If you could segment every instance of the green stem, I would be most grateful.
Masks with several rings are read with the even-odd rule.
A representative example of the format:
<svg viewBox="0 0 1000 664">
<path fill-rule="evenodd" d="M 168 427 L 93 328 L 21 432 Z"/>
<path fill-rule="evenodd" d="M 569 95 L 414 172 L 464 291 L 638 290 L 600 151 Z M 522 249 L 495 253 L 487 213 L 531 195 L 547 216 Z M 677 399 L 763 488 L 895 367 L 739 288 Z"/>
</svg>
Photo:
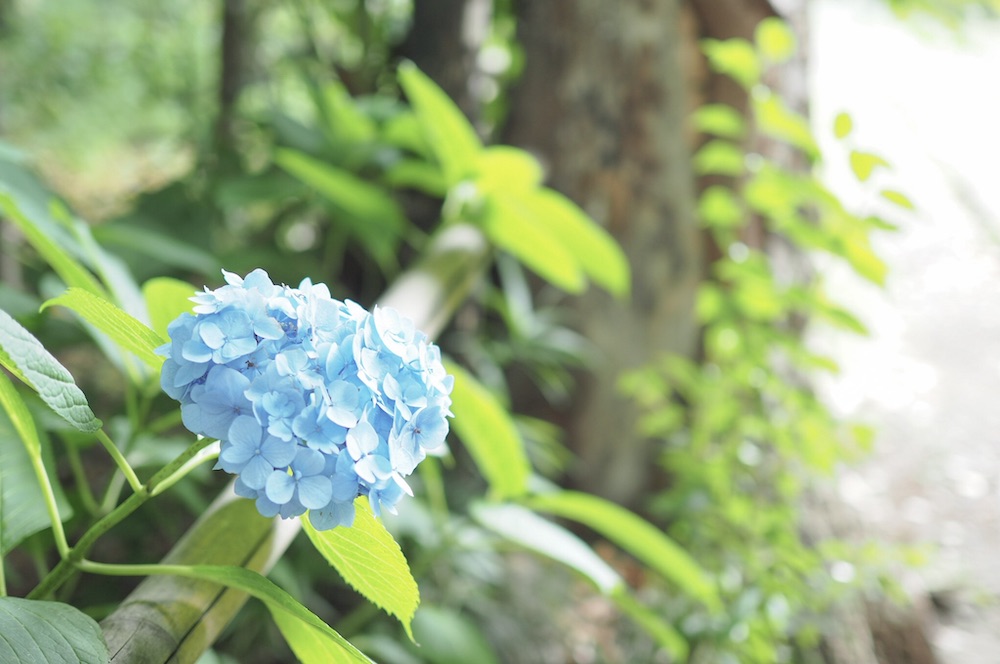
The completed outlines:
<svg viewBox="0 0 1000 664">
<path fill-rule="evenodd" d="M 210 441 L 212 444 L 200 450 L 181 465 L 174 473 L 160 481 L 155 488 L 151 490 L 151 497 L 158 495 L 172 486 L 178 481 L 187 475 L 193 469 L 208 460 L 214 459 L 218 457 L 220 453 L 219 445 L 218 441 Z"/>
<path fill-rule="evenodd" d="M 102 428 L 96 432 L 97 437 L 108 452 L 124 475 L 133 491 L 137 493 L 142 490 L 143 485 L 136 475 L 134 471 L 120 451 L 114 443 L 107 435 Z"/>
<path fill-rule="evenodd" d="M 190 566 L 178 565 L 148 564 L 117 564 L 101 563 L 81 558 L 75 565 L 78 570 L 86 572 L 110 576 L 138 576 L 171 575 L 192 577 L 196 578 Z"/>
<path fill-rule="evenodd" d="M 131 514 L 156 493 L 161 483 L 166 482 L 174 483 L 181 477 L 180 470 L 191 467 L 188 462 L 203 450 L 217 441 L 213 439 L 200 439 L 153 476 L 145 486 L 140 486 L 138 490 L 87 530 L 73 548 L 60 552 L 62 558 L 56 566 L 28 595 L 28 599 L 42 599 L 49 596 L 71 577 L 86 554 L 99 538 Z"/>
<path fill-rule="evenodd" d="M 80 499 L 88 513 L 92 515 L 97 515 L 100 511 L 100 507 L 86 476 L 77 446 L 70 442 L 63 440 L 63 446 L 65 447 L 70 467 Z"/>
<path fill-rule="evenodd" d="M 2 557 L 0 557 L 0 597 L 7 597 L 7 592 L 4 569 L 4 562 Z"/>
<path fill-rule="evenodd" d="M 32 453 L 30 460 L 42 491 L 44 503 L 50 519 L 52 523 L 53 535 L 60 557 L 65 557 L 70 551 L 63 527 L 56 500 L 53 490 L 40 455 Z"/>
</svg>

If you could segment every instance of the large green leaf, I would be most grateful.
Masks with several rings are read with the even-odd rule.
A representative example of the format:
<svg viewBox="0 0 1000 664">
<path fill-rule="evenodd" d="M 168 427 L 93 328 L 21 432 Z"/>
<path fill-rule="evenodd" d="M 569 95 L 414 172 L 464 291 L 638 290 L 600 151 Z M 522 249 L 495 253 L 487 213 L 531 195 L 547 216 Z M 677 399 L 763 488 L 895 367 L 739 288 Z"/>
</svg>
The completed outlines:
<svg viewBox="0 0 1000 664">
<path fill-rule="evenodd" d="M 642 627 L 673 657 L 673 661 L 685 661 L 689 651 L 689 646 L 685 638 L 671 625 L 665 621 L 661 615 L 640 604 L 626 588 L 622 587 L 612 592 L 612 598 L 620 610 L 631 618 Z"/>
<path fill-rule="evenodd" d="M 510 416 L 491 394 L 468 373 L 457 365 L 447 362 L 446 370 L 455 377 L 451 408 L 455 416 L 451 426 L 458 434 L 489 485 L 492 496 L 499 499 L 516 497 L 525 494 L 531 470 L 521 438 Z"/>
<path fill-rule="evenodd" d="M 0 661 L 10 664 L 104 664 L 109 661 L 109 655 L 99 626 L 93 619 L 68 604 L 3 596 L 0 600 Z"/>
<path fill-rule="evenodd" d="M 700 600 L 712 609 L 720 609 L 721 603 L 713 581 L 691 556 L 657 528 L 625 508 L 593 495 L 569 491 L 561 491 L 532 497 L 526 502 L 530 507 L 584 524 L 610 540 L 682 589 L 692 597 Z"/>
<path fill-rule="evenodd" d="M 411 623 L 419 602 L 419 590 L 399 546 L 381 523 L 373 515 L 366 499 L 359 497 L 355 502 L 356 515 L 353 525 L 348 528 L 340 527 L 318 532 L 307 519 L 303 519 L 304 530 L 316 548 L 351 586 L 373 603 L 398 618 L 412 639 Z"/>
<path fill-rule="evenodd" d="M 4 406 L 0 411 L 0 556 L 4 555 L 26 538 L 51 526 L 50 519 L 29 452 L 40 454 L 43 460 L 43 466 L 50 475 L 49 482 L 53 489 L 59 514 L 64 521 L 72 516 L 72 509 L 66 499 L 56 478 L 51 477 L 51 470 L 54 466 L 47 445 L 39 437 L 32 418 L 10 380 L 0 371 L 0 398 Z M 24 444 L 17 443 L 20 436 Z"/>
<path fill-rule="evenodd" d="M 230 566 L 197 565 L 188 567 L 172 567 L 163 569 L 165 573 L 212 581 L 247 593 L 263 602 L 272 614 L 279 628 L 298 658 L 305 664 L 350 664 L 359 662 L 369 664 L 371 660 L 317 616 L 282 589 L 258 573 L 242 567 Z"/>
<path fill-rule="evenodd" d="M 191 313 L 194 305 L 190 298 L 196 294 L 197 290 L 187 282 L 167 277 L 159 277 L 149 280 L 142 285 L 142 292 L 145 299 L 151 322 L 153 331 L 165 339 L 169 337 L 167 329 L 170 323 L 183 313 Z"/>
<path fill-rule="evenodd" d="M 106 297 L 105 291 L 92 274 L 83 267 L 71 256 L 45 234 L 22 213 L 11 196 L 0 191 L 0 211 L 17 226 L 32 245 L 59 276 L 66 285 L 80 288 Z"/>
<path fill-rule="evenodd" d="M 500 145 L 488 147 L 480 152 L 475 165 L 477 189 L 486 194 L 516 192 L 536 190 L 541 183 L 543 176 L 542 168 L 537 159 L 526 151 L 513 147 Z"/>
<path fill-rule="evenodd" d="M 482 146 L 474 129 L 462 112 L 434 82 L 409 61 L 399 65 L 398 74 L 399 81 L 420 123 L 428 144 L 441 167 L 448 185 L 453 186 L 471 174 Z"/>
<path fill-rule="evenodd" d="M 102 424 L 92 411 L 83 392 L 76 385 L 71 375 L 52 355 L 48 353 L 39 341 L 5 312 L 0 311 L 0 362 L 37 391 L 41 398 L 59 415 L 78 430 L 85 432 L 94 432 L 101 428 Z"/>
<path fill-rule="evenodd" d="M 470 513 L 479 523 L 507 539 L 528 549 L 552 559 L 576 571 L 585 577 L 603 594 L 609 595 L 619 588 L 624 587 L 624 580 L 590 547 L 574 534 L 557 524 L 520 505 L 479 502 L 470 507 Z"/>
<path fill-rule="evenodd" d="M 591 219 L 571 200 L 550 189 L 538 189 L 521 194 L 511 193 L 519 210 L 534 224 L 547 228 L 550 233 L 561 241 L 563 245 L 573 256 L 586 275 L 613 294 L 620 297 L 628 293 L 630 286 L 630 269 L 628 260 L 620 246 L 611 235 Z"/>
<path fill-rule="evenodd" d="M 486 200 L 487 205 L 481 220 L 484 232 L 494 245 L 508 252 L 537 274 L 559 288 L 571 293 L 579 293 L 584 290 L 586 283 L 583 271 L 575 256 L 565 243 L 566 239 L 558 236 L 544 224 L 540 224 L 521 204 L 519 200 L 511 196 L 492 196 Z"/>
<path fill-rule="evenodd" d="M 78 314 L 85 320 L 107 335 L 123 349 L 132 352 L 151 368 L 159 369 L 165 359 L 155 353 L 155 349 L 167 342 L 163 338 L 148 327 L 110 302 L 81 288 L 70 288 L 66 293 L 43 304 L 42 309 L 55 305 L 65 306 Z"/>
</svg>

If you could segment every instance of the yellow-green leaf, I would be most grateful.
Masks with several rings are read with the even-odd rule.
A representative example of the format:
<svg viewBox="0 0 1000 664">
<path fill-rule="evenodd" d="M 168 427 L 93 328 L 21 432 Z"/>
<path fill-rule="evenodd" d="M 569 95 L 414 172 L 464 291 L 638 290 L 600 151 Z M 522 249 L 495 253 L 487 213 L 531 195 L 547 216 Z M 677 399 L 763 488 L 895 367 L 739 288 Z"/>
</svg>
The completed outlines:
<svg viewBox="0 0 1000 664">
<path fill-rule="evenodd" d="M 471 174 L 475 166 L 476 158 L 482 146 L 474 129 L 462 112 L 440 87 L 409 61 L 399 65 L 398 74 L 399 81 L 420 123 L 429 146 L 442 168 L 448 185 L 452 186 Z"/>
<path fill-rule="evenodd" d="M 898 191 L 885 189 L 879 192 L 882 197 L 888 201 L 893 203 L 903 208 L 911 210 L 915 209 L 915 207 L 911 200 L 905 195 Z"/>
<path fill-rule="evenodd" d="M 544 188 L 519 194 L 511 193 L 507 196 L 521 213 L 536 225 L 547 228 L 550 234 L 560 239 L 563 245 L 572 255 L 579 266 L 590 279 L 616 296 L 623 297 L 629 292 L 631 281 L 630 267 L 627 257 L 616 240 L 572 201 L 554 190 Z"/>
<path fill-rule="evenodd" d="M 537 159 L 527 152 L 516 148 L 501 145 L 488 147 L 480 152 L 476 160 L 476 185 L 480 192 L 486 194 L 537 189 L 542 180 L 543 172 Z"/>
<path fill-rule="evenodd" d="M 845 112 L 841 112 L 835 117 L 834 124 L 834 133 L 837 139 L 841 139 L 846 138 L 851 132 L 853 128 L 853 121 L 850 115 Z"/>
<path fill-rule="evenodd" d="M 701 40 L 701 47 L 714 71 L 730 76 L 745 88 L 749 89 L 759 82 L 761 74 L 761 65 L 756 51 L 751 43 L 745 39 L 739 38 L 734 38 L 726 40 L 707 39 Z"/>
<path fill-rule="evenodd" d="M 871 176 L 876 167 L 888 167 L 889 163 L 879 156 L 874 154 L 858 151 L 851 151 L 849 158 L 851 169 L 859 180 L 863 182 L 867 181 Z"/>
<path fill-rule="evenodd" d="M 451 409 L 455 416 L 451 426 L 460 437 L 480 471 L 489 484 L 491 495 L 499 499 L 521 496 L 526 492 L 531 469 L 521 438 L 510 416 L 489 392 L 465 370 L 451 362 L 446 362 L 446 370 L 455 377 Z"/>
<path fill-rule="evenodd" d="M 797 42 L 795 35 L 785 21 L 776 17 L 769 17 L 760 22 L 755 31 L 755 41 L 759 51 L 763 57 L 774 63 L 786 61 L 795 53 Z"/>
<path fill-rule="evenodd" d="M 746 123 L 743 115 L 731 106 L 724 104 L 705 104 L 693 112 L 693 121 L 696 129 L 704 133 L 726 138 L 737 139 L 742 138 L 746 132 Z"/>
<path fill-rule="evenodd" d="M 110 302 L 88 291 L 78 288 L 70 288 L 66 293 L 43 304 L 42 309 L 55 305 L 65 306 L 78 314 L 85 320 L 107 335 L 122 349 L 132 352 L 153 369 L 159 369 L 165 359 L 154 352 L 156 348 L 167 342 L 148 327 Z"/>
<path fill-rule="evenodd" d="M 187 282 L 167 277 L 158 277 L 146 281 L 142 286 L 142 291 L 147 307 L 154 332 L 166 340 L 169 336 L 167 329 L 170 323 L 183 313 L 191 313 L 193 308 L 193 302 L 189 299 L 197 293 L 197 289 Z"/>
<path fill-rule="evenodd" d="M 411 624 L 419 602 L 419 590 L 399 546 L 380 521 L 374 517 L 366 498 L 360 497 L 355 502 L 356 515 L 352 526 L 319 531 L 312 527 L 308 519 L 303 519 L 303 528 L 314 546 L 351 586 L 374 604 L 399 619 L 407 633 L 412 639 Z"/>
<path fill-rule="evenodd" d="M 484 232 L 494 245 L 512 254 L 527 267 L 554 285 L 570 293 L 579 293 L 584 290 L 586 283 L 583 271 L 576 258 L 566 246 L 562 237 L 557 236 L 545 225 L 541 224 L 511 196 L 494 196 L 489 198 L 481 221 Z"/>
</svg>

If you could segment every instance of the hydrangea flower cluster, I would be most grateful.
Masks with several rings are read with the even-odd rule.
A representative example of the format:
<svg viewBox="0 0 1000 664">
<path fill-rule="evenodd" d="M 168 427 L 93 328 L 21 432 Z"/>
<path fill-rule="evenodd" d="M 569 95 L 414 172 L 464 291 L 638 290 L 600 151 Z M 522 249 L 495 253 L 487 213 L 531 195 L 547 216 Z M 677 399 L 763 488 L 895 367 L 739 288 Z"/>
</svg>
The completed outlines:
<svg viewBox="0 0 1000 664">
<path fill-rule="evenodd" d="M 157 351 L 166 356 L 160 381 L 165 392 L 182 404 L 183 423 L 190 431 L 222 441 L 217 468 L 236 475 L 236 493 L 253 499 L 263 516 L 297 517 L 309 509 L 311 525 L 321 530 L 354 523 L 354 498 L 365 494 L 377 516 L 383 508 L 391 512 L 403 493 L 413 495 L 405 479 L 428 453 L 442 449 L 448 429 L 453 379 L 442 367 L 439 348 L 394 309 L 377 307 L 370 313 L 354 302 L 334 300 L 326 286 L 306 279 L 296 288 L 273 284 L 266 272 L 258 268 L 245 277 L 223 271 L 227 285 L 195 295 L 195 315 L 184 313 L 167 327 L 171 341 Z"/>
</svg>

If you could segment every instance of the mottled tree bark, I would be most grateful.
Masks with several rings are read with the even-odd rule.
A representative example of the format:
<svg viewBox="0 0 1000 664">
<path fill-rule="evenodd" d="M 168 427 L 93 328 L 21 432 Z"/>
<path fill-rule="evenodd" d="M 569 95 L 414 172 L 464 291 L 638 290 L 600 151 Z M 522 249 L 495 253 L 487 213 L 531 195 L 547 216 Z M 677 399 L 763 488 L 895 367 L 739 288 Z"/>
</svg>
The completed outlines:
<svg viewBox="0 0 1000 664">
<path fill-rule="evenodd" d="M 617 392 L 616 384 L 622 372 L 642 366 L 662 353 L 695 354 L 698 330 L 693 315 L 694 292 L 702 272 L 700 238 L 693 212 L 695 190 L 684 127 L 688 108 L 680 56 L 679 3 L 669 0 L 551 0 L 518 4 L 519 36 L 526 55 L 525 72 L 513 92 L 505 141 L 533 151 L 549 169 L 549 183 L 578 202 L 619 240 L 631 261 L 634 282 L 631 298 L 620 302 L 595 289 L 573 302 L 580 329 L 602 351 L 592 375 L 581 384 L 569 440 L 580 461 L 571 471 L 576 485 L 627 505 L 640 506 L 650 490 L 656 448 L 636 433 L 634 407 Z"/>
</svg>

